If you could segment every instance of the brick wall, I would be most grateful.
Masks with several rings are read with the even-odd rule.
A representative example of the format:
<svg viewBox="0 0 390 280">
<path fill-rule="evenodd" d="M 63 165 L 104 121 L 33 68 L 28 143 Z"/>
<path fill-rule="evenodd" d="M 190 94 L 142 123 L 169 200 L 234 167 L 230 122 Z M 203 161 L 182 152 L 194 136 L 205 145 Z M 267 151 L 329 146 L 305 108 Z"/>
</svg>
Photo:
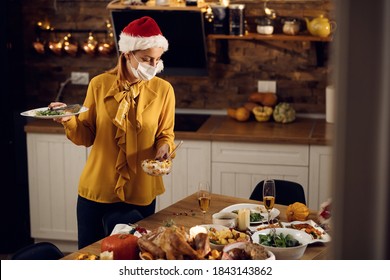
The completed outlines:
<svg viewBox="0 0 390 280">
<path fill-rule="evenodd" d="M 228 51 L 229 63 L 218 62 L 220 41 L 207 40 L 209 56 L 209 77 L 182 77 L 162 76 L 174 85 L 178 108 L 223 109 L 229 106 L 237 106 L 246 101 L 248 95 L 257 90 L 257 80 L 277 80 L 277 92 L 281 101 L 292 102 L 299 113 L 325 113 L 325 90 L 328 80 L 330 68 L 328 65 L 331 43 L 321 43 L 294 41 L 272 41 L 228 40 Z M 92 77 L 114 66 L 117 58 L 115 53 L 107 56 L 100 55 L 90 56 L 80 51 L 75 58 L 68 55 L 57 56 L 47 51 L 42 55 L 35 52 L 32 47 L 32 43 L 36 38 L 35 26 L 38 21 L 48 21 L 57 29 L 89 30 L 102 32 L 105 28 L 105 20 L 109 19 L 110 14 L 106 7 L 109 1 L 97 0 L 32 0 L 23 2 L 23 36 L 25 44 L 24 58 L 25 62 L 25 71 L 24 76 L 28 107 L 44 106 L 54 99 L 62 82 L 66 80 L 73 71 L 88 72 Z M 332 6 L 330 0 L 316 1 L 269 1 L 268 7 L 275 9 L 280 16 L 313 17 L 323 14 L 332 18 Z M 263 13 L 263 1 L 236 1 L 246 4 L 246 18 L 250 32 L 255 32 L 256 26 L 254 19 Z M 68 84 L 63 92 L 65 102 L 83 102 L 86 90 L 86 86 Z M 81 43 L 87 40 L 88 32 L 73 32 L 72 37 Z M 49 40 L 53 33 L 44 32 L 40 34 L 43 39 Z M 94 33 L 98 40 L 103 40 L 105 33 Z M 67 34 L 55 33 L 61 38 Z"/>
</svg>

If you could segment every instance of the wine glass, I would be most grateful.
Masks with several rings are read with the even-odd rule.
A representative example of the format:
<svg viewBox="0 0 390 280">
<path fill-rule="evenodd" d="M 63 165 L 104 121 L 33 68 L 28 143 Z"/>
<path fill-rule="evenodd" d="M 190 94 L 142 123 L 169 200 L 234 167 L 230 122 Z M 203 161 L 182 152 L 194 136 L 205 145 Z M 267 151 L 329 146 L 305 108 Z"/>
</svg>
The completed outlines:
<svg viewBox="0 0 390 280">
<path fill-rule="evenodd" d="M 203 223 L 205 223 L 205 215 L 209 208 L 211 199 L 210 186 L 208 182 L 206 181 L 200 181 L 198 187 L 198 192 L 197 194 L 199 206 L 203 214 Z"/>
<path fill-rule="evenodd" d="M 264 181 L 263 188 L 263 202 L 266 209 L 268 213 L 268 225 L 270 225 L 271 215 L 270 213 L 274 206 L 275 202 L 275 181 L 271 179 L 268 179 Z"/>
</svg>

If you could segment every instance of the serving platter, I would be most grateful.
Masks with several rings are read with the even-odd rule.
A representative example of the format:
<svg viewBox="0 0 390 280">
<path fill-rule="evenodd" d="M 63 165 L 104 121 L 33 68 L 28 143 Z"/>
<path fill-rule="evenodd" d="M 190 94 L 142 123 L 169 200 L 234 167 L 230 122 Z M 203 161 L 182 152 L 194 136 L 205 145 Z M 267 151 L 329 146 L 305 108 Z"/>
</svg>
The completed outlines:
<svg viewBox="0 0 390 280">
<path fill-rule="evenodd" d="M 80 114 L 84 112 L 88 111 L 88 108 L 84 106 L 82 106 L 78 112 L 66 112 L 61 114 L 51 115 L 40 115 L 39 113 L 50 109 L 47 107 L 43 107 L 30 110 L 19 113 L 23 116 L 36 118 L 41 119 L 52 119 L 64 117 L 68 116 L 72 116 Z"/>
<path fill-rule="evenodd" d="M 253 226 L 266 222 L 267 222 L 268 218 L 268 214 L 264 206 L 260 204 L 256 204 L 240 203 L 241 204 L 237 204 L 231 205 L 221 210 L 220 212 L 231 212 L 236 211 L 240 209 L 250 209 L 251 213 L 259 213 L 263 217 L 258 220 L 250 221 L 250 225 Z M 271 220 L 274 219 L 279 216 L 280 212 L 277 208 L 273 208 L 270 213 L 271 217 L 270 218 Z"/>
<path fill-rule="evenodd" d="M 305 232 L 305 225 L 309 225 L 308 230 L 310 230 L 310 226 L 314 228 L 315 231 L 318 231 L 319 234 L 314 234 L 316 233 L 311 234 L 309 233 L 312 239 L 311 244 L 319 242 L 320 243 L 326 243 L 331 241 L 331 238 L 329 234 L 320 226 L 312 220 L 308 220 L 306 221 L 299 221 L 285 222 L 281 222 L 281 225 L 285 228 L 294 228 L 293 225 L 301 225 L 302 229 L 297 229 Z"/>
</svg>

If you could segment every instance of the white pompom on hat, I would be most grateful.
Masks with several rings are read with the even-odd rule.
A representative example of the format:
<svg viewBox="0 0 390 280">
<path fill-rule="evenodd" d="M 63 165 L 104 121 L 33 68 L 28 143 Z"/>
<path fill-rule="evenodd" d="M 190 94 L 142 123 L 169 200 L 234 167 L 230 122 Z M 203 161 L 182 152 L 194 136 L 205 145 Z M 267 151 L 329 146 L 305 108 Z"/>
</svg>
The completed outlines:
<svg viewBox="0 0 390 280">
<path fill-rule="evenodd" d="M 168 50 L 168 43 L 167 39 L 163 36 L 161 31 L 155 20 L 148 16 L 144 16 L 129 23 L 123 30 L 120 35 L 120 38 L 118 43 L 119 51 L 124 52 L 139 50 L 143 50 L 156 47 L 160 47 L 163 48 L 164 52 Z"/>
</svg>

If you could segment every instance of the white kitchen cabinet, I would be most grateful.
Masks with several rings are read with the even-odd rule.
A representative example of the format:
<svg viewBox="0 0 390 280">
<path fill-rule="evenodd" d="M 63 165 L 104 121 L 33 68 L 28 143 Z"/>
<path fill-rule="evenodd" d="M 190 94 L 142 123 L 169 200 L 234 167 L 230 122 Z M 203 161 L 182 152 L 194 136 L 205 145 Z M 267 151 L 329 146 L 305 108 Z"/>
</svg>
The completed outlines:
<svg viewBox="0 0 390 280">
<path fill-rule="evenodd" d="M 308 145 L 263 144 L 253 143 L 214 142 L 212 144 L 212 188 L 213 192 L 240 197 L 249 198 L 249 197 L 257 183 L 269 177 L 277 179 L 291 180 L 300 183 L 304 188 L 307 200 L 308 188 L 309 158 L 309 149 Z"/>
<path fill-rule="evenodd" d="M 310 145 L 310 166 L 309 183 L 310 187 L 308 195 L 309 199 L 309 208 L 314 209 L 319 209 L 320 204 L 328 200 L 331 196 L 331 184 L 330 186 L 332 176 L 331 172 L 332 156 L 333 148 L 330 146 Z"/>
<path fill-rule="evenodd" d="M 64 251 L 72 251 L 77 248 L 77 229 L 76 208 L 78 181 L 82 170 L 85 164 L 87 156 L 87 149 L 73 144 L 62 134 L 28 133 L 27 137 L 29 188 L 30 212 L 31 236 L 36 241 L 50 241 L 54 243 Z"/>
<path fill-rule="evenodd" d="M 176 156 L 173 160 L 173 165 L 171 173 L 168 175 L 163 177 L 166 190 L 166 192 L 158 197 L 156 203 L 156 209 L 157 211 L 164 208 L 189 195 L 197 191 L 198 182 L 204 180 L 211 182 L 211 146 L 210 141 L 185 140 L 180 148 L 176 152 Z M 177 145 L 181 140 L 176 140 Z"/>
</svg>

